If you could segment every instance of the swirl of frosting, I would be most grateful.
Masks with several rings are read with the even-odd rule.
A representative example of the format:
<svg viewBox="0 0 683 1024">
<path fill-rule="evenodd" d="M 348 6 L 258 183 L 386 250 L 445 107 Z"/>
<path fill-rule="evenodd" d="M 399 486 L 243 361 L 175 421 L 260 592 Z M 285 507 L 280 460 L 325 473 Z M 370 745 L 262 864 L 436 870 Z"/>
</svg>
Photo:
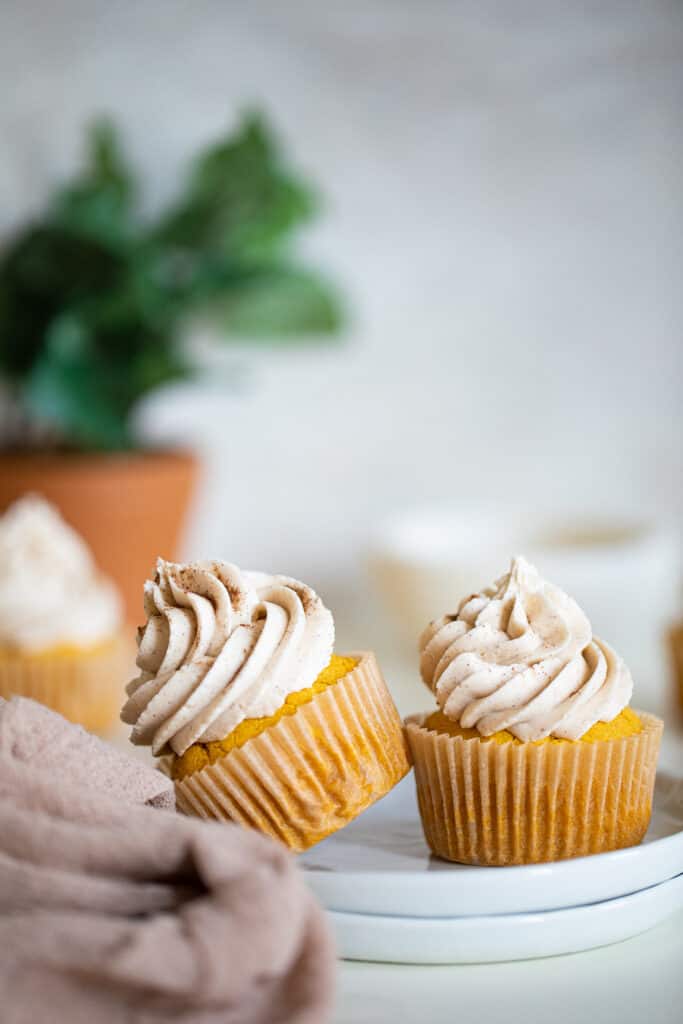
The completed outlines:
<svg viewBox="0 0 683 1024">
<path fill-rule="evenodd" d="M 177 564 L 158 560 L 155 578 L 145 584 L 144 604 L 147 622 L 138 632 L 138 676 L 126 687 L 129 698 L 122 711 L 122 720 L 132 725 L 132 743 L 150 745 L 155 755 L 171 750 L 180 756 L 193 743 L 224 739 L 243 719 L 269 716 L 278 710 L 290 693 L 310 686 L 332 658 L 335 626 L 330 612 L 311 588 L 289 577 L 242 571 L 228 562 Z"/>
<path fill-rule="evenodd" d="M 0 519 L 0 644 L 32 652 L 38 652 L 60 644 L 83 646 L 96 644 L 113 636 L 120 627 L 122 619 L 121 601 L 114 585 L 98 571 L 88 548 L 80 537 L 60 516 L 54 507 L 38 496 L 30 495 L 15 502 Z"/>
<path fill-rule="evenodd" d="M 432 690 L 443 713 L 465 728 L 476 728 L 484 737 L 505 729 L 522 741 L 534 741 L 549 736 L 578 740 L 596 721 L 610 722 L 629 702 L 633 687 L 632 677 L 622 660 L 607 644 L 593 636 L 590 622 L 576 603 L 558 588 L 544 581 L 523 557 L 514 558 L 509 572 L 492 586 L 464 600 L 456 612 L 431 622 L 420 638 L 421 677 Z"/>
</svg>

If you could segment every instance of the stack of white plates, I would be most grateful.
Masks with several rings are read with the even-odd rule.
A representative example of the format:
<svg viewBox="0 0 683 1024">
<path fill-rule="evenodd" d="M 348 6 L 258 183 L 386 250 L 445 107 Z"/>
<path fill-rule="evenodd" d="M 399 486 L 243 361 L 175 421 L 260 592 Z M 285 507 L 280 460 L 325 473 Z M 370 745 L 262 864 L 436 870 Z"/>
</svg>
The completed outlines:
<svg viewBox="0 0 683 1024">
<path fill-rule="evenodd" d="M 683 905 L 683 780 L 660 774 L 657 781 L 652 820 L 648 833 L 640 847 L 555 863 L 517 867 L 485 868 L 450 864 L 430 856 L 420 828 L 412 776 L 404 780 L 394 791 L 347 827 L 301 856 L 307 882 L 330 913 L 341 957 L 348 959 L 422 964 L 469 963 L 516 960 L 575 952 L 619 941 L 651 928 Z"/>
</svg>

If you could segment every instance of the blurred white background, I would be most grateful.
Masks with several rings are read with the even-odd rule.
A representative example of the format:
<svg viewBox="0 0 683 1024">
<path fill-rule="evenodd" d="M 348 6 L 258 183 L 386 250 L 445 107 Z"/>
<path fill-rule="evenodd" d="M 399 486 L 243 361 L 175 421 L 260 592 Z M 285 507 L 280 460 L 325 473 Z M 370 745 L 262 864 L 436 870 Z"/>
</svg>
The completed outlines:
<svg viewBox="0 0 683 1024">
<path fill-rule="evenodd" d="M 360 559 L 370 530 L 386 514 L 404 505 L 471 500 L 595 508 L 646 504 L 674 520 L 683 506 L 681 460 L 683 360 L 683 4 L 661 0 L 479 2 L 356 0 L 344 4 L 159 0 L 121 2 L 6 0 L 0 7 L 0 229 L 6 231 L 31 211 L 54 179 L 69 173 L 81 157 L 84 122 L 97 111 L 117 114 L 133 157 L 150 181 L 150 206 L 173 192 L 182 164 L 197 146 L 217 135 L 247 103 L 263 104 L 284 136 L 293 160 L 319 183 L 328 200 L 326 214 L 307 241 L 313 256 L 345 285 L 354 315 L 343 344 L 299 349 L 227 350 L 224 362 L 246 371 L 240 389 L 169 393 L 144 412 L 149 435 L 189 438 L 207 453 L 207 475 L 187 551 L 292 573 L 316 583 L 337 613 L 343 645 L 388 645 L 371 634 Z"/>
</svg>

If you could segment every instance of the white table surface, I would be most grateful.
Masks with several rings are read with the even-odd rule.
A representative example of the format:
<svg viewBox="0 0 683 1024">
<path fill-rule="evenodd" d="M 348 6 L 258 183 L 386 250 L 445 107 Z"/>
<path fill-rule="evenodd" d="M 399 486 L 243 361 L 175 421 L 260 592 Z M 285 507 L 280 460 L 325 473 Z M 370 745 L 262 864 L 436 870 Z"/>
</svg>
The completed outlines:
<svg viewBox="0 0 683 1024">
<path fill-rule="evenodd" d="M 421 967 L 343 962 L 340 966 L 334 1024 L 385 1024 L 421 1022 L 432 1024 L 468 1024 L 472 1022 L 515 1024 L 560 1024 L 583 1021 L 592 1024 L 672 1024 L 683 1016 L 683 911 L 656 928 L 625 942 L 583 953 L 515 963 Z"/>
</svg>

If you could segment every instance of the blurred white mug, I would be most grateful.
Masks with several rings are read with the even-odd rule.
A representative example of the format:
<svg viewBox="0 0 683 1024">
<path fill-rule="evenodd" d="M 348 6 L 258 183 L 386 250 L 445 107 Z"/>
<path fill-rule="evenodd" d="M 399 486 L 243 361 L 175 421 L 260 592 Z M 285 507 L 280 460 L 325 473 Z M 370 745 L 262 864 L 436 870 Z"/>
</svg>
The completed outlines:
<svg viewBox="0 0 683 1024">
<path fill-rule="evenodd" d="M 508 510 L 436 508 L 401 512 L 380 525 L 372 541 L 369 560 L 370 570 L 405 649 L 416 659 L 417 638 L 430 619 L 454 610 L 462 598 L 489 584 L 507 571 L 511 557 L 523 553 L 539 570 L 542 576 L 568 592 L 586 612 L 596 634 L 616 648 L 630 668 L 635 681 L 634 705 L 661 712 L 667 709 L 669 686 L 664 634 L 678 608 L 679 554 L 676 532 L 644 515 L 622 513 L 590 515 L 531 515 Z"/>
</svg>

